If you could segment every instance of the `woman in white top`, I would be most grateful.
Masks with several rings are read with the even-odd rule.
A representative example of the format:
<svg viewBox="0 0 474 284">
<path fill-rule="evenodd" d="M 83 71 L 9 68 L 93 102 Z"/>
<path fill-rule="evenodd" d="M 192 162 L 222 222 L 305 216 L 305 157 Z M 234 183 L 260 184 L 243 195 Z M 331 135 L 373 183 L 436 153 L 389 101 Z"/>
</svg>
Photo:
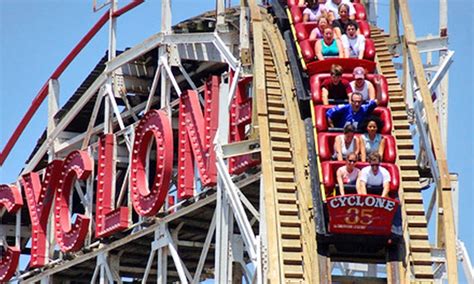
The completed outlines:
<svg viewBox="0 0 474 284">
<path fill-rule="evenodd" d="M 335 158 L 339 161 L 343 161 L 349 153 L 354 153 L 357 157 L 359 154 L 360 143 L 358 137 L 354 136 L 355 129 L 353 125 L 349 124 L 344 127 L 344 134 L 336 136 L 334 144 L 334 149 L 335 153 L 334 154 Z"/>
<path fill-rule="evenodd" d="M 376 98 L 375 89 L 373 85 L 370 81 L 366 80 L 365 79 L 365 71 L 363 67 L 356 67 L 353 71 L 354 80 L 350 82 L 353 91 L 356 92 L 360 93 L 362 96 L 362 102 L 365 103 L 369 102 L 371 100 L 375 100 Z"/>
<path fill-rule="evenodd" d="M 309 0 L 307 3 L 306 7 L 303 11 L 303 22 L 313 22 L 317 21 L 320 17 L 326 17 L 327 13 L 326 6 L 325 8 L 324 2 L 326 1 L 316 0 Z"/>
<path fill-rule="evenodd" d="M 368 155 L 372 153 L 378 153 L 382 157 L 383 157 L 385 146 L 385 138 L 379 133 L 377 133 L 378 129 L 381 129 L 381 122 L 377 117 L 373 117 L 368 120 L 366 128 L 367 132 L 363 134 L 360 138 L 360 143 L 361 161 L 366 162 Z"/>
<path fill-rule="evenodd" d="M 339 168 L 336 173 L 337 182 L 339 187 L 339 191 L 341 195 L 345 195 L 345 190 L 344 185 L 356 185 L 357 180 L 360 170 L 354 166 L 357 161 L 357 157 L 356 154 L 352 153 L 348 153 L 346 161 L 346 165 Z"/>
</svg>

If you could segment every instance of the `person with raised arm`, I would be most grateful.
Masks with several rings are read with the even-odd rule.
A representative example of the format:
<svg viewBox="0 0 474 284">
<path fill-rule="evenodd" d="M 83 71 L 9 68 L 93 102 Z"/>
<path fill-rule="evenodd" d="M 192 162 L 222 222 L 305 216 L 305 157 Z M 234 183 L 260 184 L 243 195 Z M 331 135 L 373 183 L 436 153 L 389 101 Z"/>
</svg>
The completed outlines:
<svg viewBox="0 0 474 284">
<path fill-rule="evenodd" d="M 329 127 L 334 128 L 343 128 L 346 124 L 351 124 L 357 129 L 362 122 L 370 115 L 377 105 L 376 101 L 374 100 L 369 101 L 369 103 L 362 105 L 362 95 L 354 91 L 351 96 L 351 101 L 349 104 L 338 105 L 326 111 L 327 120 Z"/>
</svg>

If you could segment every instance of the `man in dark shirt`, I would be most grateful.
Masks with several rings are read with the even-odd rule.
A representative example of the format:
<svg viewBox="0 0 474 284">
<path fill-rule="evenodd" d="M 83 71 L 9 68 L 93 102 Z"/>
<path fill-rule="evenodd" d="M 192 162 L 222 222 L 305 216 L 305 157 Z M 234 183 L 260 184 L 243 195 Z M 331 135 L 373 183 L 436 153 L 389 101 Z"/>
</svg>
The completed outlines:
<svg viewBox="0 0 474 284">
<path fill-rule="evenodd" d="M 351 95 L 351 104 L 338 105 L 328 110 L 326 114 L 328 122 L 329 127 L 343 128 L 347 124 L 352 124 L 356 128 L 370 115 L 377 105 L 376 100 L 371 100 L 366 104 L 362 105 L 362 94 L 355 92 Z"/>
<path fill-rule="evenodd" d="M 321 86 L 322 88 L 322 100 L 324 105 L 328 105 L 330 101 L 332 104 L 339 103 L 347 101 L 352 91 L 350 84 L 347 80 L 341 78 L 343 70 L 341 66 L 335 64 L 331 66 L 331 77 L 324 80 Z"/>
</svg>

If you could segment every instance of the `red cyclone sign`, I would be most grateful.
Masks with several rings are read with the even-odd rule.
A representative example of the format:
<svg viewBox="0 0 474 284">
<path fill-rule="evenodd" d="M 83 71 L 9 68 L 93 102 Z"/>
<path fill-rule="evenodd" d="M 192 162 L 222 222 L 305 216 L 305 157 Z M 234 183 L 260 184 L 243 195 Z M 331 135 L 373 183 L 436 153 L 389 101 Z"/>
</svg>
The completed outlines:
<svg viewBox="0 0 474 284">
<path fill-rule="evenodd" d="M 89 151 L 79 150 L 72 151 L 64 160 L 55 160 L 49 163 L 44 170 L 28 173 L 20 177 L 20 183 L 26 197 L 31 223 L 31 253 L 30 268 L 37 268 L 46 265 L 49 258 L 47 246 L 47 224 L 51 211 L 53 211 L 55 226 L 55 239 L 62 252 L 74 252 L 82 249 L 86 236 L 89 232 L 91 217 L 84 214 L 78 214 L 72 223 L 70 204 L 76 180 L 95 182 L 96 188 L 95 228 L 92 229 L 96 238 L 103 238 L 129 228 L 129 210 L 125 205 L 114 209 L 115 181 L 116 142 L 114 134 L 104 134 L 97 143 L 97 166 Z M 136 127 L 130 155 L 130 176 L 128 180 L 131 199 L 135 212 L 141 216 L 155 216 L 163 206 L 169 192 L 173 170 L 174 139 L 170 115 L 163 110 L 152 110 L 144 115 Z M 216 160 L 213 142 L 218 127 L 219 85 L 219 77 L 213 76 L 205 85 L 205 105 L 201 106 L 197 91 L 185 91 L 180 99 L 178 134 L 176 138 L 178 146 L 177 199 L 184 199 L 194 195 L 194 168 L 197 168 L 204 186 L 214 186 L 217 178 Z M 6 208 L 8 214 L 15 214 L 22 206 L 21 189 L 13 185 L 2 184 L 0 188 L 0 209 Z M 20 247 L 8 246 L 0 261 L 0 282 L 7 281 L 12 277 L 18 265 Z M 248 118 L 248 112 L 242 111 L 231 116 L 228 123 L 243 128 L 251 122 Z M 244 170 L 252 165 L 243 160 L 233 163 L 234 167 Z M 154 167 L 148 167 L 151 153 L 150 149 L 153 142 L 155 146 Z M 248 102 L 233 99 L 233 103 L 236 109 L 241 105 L 248 109 Z M 240 89 L 244 92 L 250 80 L 246 79 L 239 82 Z M 231 136 L 229 143 L 244 140 L 244 136 Z M 153 182 L 148 185 L 148 175 L 153 175 Z M 96 165 L 97 171 L 96 176 L 91 176 Z M 235 98 L 242 97 L 238 90 Z"/>
<path fill-rule="evenodd" d="M 391 231 L 392 221 L 400 203 L 396 199 L 387 198 L 375 195 L 363 195 L 351 194 L 333 197 L 327 199 L 327 204 L 329 215 L 329 232 L 333 233 L 356 234 L 381 235 L 390 235 Z"/>
</svg>

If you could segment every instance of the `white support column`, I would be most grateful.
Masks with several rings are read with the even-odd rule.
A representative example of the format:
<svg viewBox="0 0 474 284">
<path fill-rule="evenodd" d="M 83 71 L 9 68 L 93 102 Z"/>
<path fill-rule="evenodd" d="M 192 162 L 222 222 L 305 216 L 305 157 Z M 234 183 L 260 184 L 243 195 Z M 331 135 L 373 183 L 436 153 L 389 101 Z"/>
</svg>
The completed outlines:
<svg viewBox="0 0 474 284">
<path fill-rule="evenodd" d="M 169 81 L 169 76 L 167 76 L 166 72 L 162 63 L 163 58 L 166 58 L 167 62 L 169 58 L 167 51 L 168 45 L 161 45 L 159 48 L 159 62 L 162 65 L 159 64 L 161 80 L 161 84 L 160 95 L 161 97 L 160 108 L 165 108 L 170 114 L 171 110 L 170 105 L 171 85 Z M 167 35 L 172 33 L 171 25 L 172 21 L 171 6 L 171 0 L 162 0 L 162 9 L 161 19 L 162 17 L 161 25 L 162 33 Z"/>
<path fill-rule="evenodd" d="M 161 31 L 165 34 L 171 34 L 172 32 L 172 19 L 171 4 L 171 0 L 160 0 L 162 1 L 161 12 L 161 17 L 162 21 L 161 22 Z"/>
<path fill-rule="evenodd" d="M 56 121 L 55 123 L 54 117 L 59 109 L 59 102 L 60 88 L 59 83 L 57 79 L 50 79 L 48 83 L 48 120 L 47 133 L 48 139 L 56 126 Z M 52 161 L 55 157 L 55 149 L 57 145 L 57 138 L 53 143 L 52 143 L 48 153 L 48 162 Z"/>
<path fill-rule="evenodd" d="M 438 94 L 438 119 L 440 127 L 441 140 L 444 147 L 445 152 L 447 153 L 448 132 L 448 95 L 449 77 L 449 73 L 448 68 L 442 68 L 446 66 L 448 67 L 452 62 L 451 58 L 454 52 L 451 51 L 440 51 L 439 53 L 440 71 L 446 70 L 444 74 L 442 74 L 438 87 L 437 96 Z"/>
<path fill-rule="evenodd" d="M 449 76 L 448 72 L 444 75 L 439 87 L 439 104 L 440 108 L 439 117 L 441 139 L 446 155 L 447 153 L 447 147 L 448 139 L 447 141 L 448 131 L 448 98 Z M 447 0 L 439 0 L 439 21 L 440 37 L 448 36 L 448 11 Z M 439 62 L 445 61 L 449 55 L 449 51 L 444 50 L 439 52 Z"/>
<path fill-rule="evenodd" d="M 103 94 L 104 96 L 104 132 L 105 134 L 112 133 L 111 122 L 110 99 L 109 101 L 107 98 L 107 94 L 105 86 L 101 86 L 104 90 Z M 99 94 L 101 93 L 100 91 Z"/>
<path fill-rule="evenodd" d="M 215 211 L 212 218 L 206 238 L 204 244 L 199 260 L 194 276 L 192 283 L 195 284 L 199 283 L 200 278 L 204 265 L 210 246 L 216 227 L 216 211 Z"/>
<path fill-rule="evenodd" d="M 221 83 L 219 87 L 219 122 L 225 122 L 229 121 L 229 103 L 232 96 L 229 91 L 229 82 L 224 82 L 224 78 L 221 76 Z M 219 123 L 218 129 L 216 134 L 214 144 L 215 148 L 218 142 L 220 145 L 228 143 L 229 127 L 229 123 Z M 238 81 L 238 72 L 236 77 L 234 77 L 234 81 Z"/>
<path fill-rule="evenodd" d="M 167 257 L 169 252 L 173 260 L 181 283 L 187 284 L 192 278 L 188 270 L 185 266 L 178 254 L 176 243 L 177 243 L 177 232 L 179 231 L 180 225 L 175 229 L 175 233 L 174 240 L 168 230 L 167 225 L 163 223 L 155 229 L 155 239 L 152 243 L 152 247 L 142 282 L 143 283 L 149 283 L 148 278 L 156 251 L 158 251 L 157 270 L 157 283 L 167 283 Z"/>
<path fill-rule="evenodd" d="M 474 283 L 474 269 L 471 262 L 468 252 L 463 242 L 459 240 L 457 240 L 457 244 L 458 256 L 459 259 L 462 264 L 465 275 L 468 284 L 469 283 Z"/>
<path fill-rule="evenodd" d="M 221 31 L 225 31 L 226 27 L 227 27 L 225 21 L 225 0 L 216 0 L 216 12 L 217 16 L 216 23 L 216 29 L 218 32 Z"/>
<path fill-rule="evenodd" d="M 450 177 L 451 182 L 451 186 L 452 192 L 451 190 L 454 215 L 455 229 L 456 234 L 460 233 L 459 232 L 458 228 L 459 218 L 459 187 L 458 174 L 452 174 L 451 172 Z"/>
<path fill-rule="evenodd" d="M 155 230 L 155 239 L 152 245 L 152 250 L 147 267 L 146 273 L 146 277 L 143 279 L 142 283 L 147 283 L 147 279 L 149 271 L 155 254 L 158 250 L 157 269 L 157 283 L 162 284 L 167 283 L 167 261 L 168 251 L 166 247 L 167 243 L 166 239 L 167 239 L 165 234 L 166 226 L 167 225 L 163 224 Z"/>
<path fill-rule="evenodd" d="M 218 176 L 217 190 L 216 211 L 217 216 L 216 225 L 216 235 L 215 242 L 216 246 L 215 253 L 215 278 L 216 283 L 227 283 L 229 277 L 229 273 L 228 269 L 229 265 L 229 259 L 228 255 L 229 249 L 229 234 L 228 236 L 230 210 L 228 202 L 224 192 L 225 188 L 223 180 Z"/>
<path fill-rule="evenodd" d="M 113 17 L 113 13 L 117 10 L 117 0 L 112 0 L 110 4 L 111 4 L 111 6 L 109 10 L 110 23 L 109 28 L 109 36 L 108 57 L 108 61 L 112 60 L 116 55 L 116 37 L 117 19 Z"/>
<path fill-rule="evenodd" d="M 368 18 L 369 22 L 373 25 L 377 25 L 378 5 L 378 0 L 368 0 L 368 8 L 369 13 Z"/>
<path fill-rule="evenodd" d="M 163 284 L 167 283 L 167 265 L 168 251 L 167 247 L 162 247 L 158 252 L 157 269 L 159 269 L 157 283 Z"/>
<path fill-rule="evenodd" d="M 240 31 L 239 35 L 240 43 L 239 47 L 240 49 L 240 59 L 243 65 L 247 66 L 251 64 L 250 35 L 250 14 L 248 6 L 245 7 L 246 1 L 241 1 L 240 14 L 240 27 L 239 31 Z"/>
<path fill-rule="evenodd" d="M 158 82 L 161 76 L 162 64 L 160 60 L 158 60 L 157 68 L 155 72 L 154 78 L 152 84 L 151 89 L 149 93 L 145 109 L 144 108 L 144 113 L 147 113 L 151 108 L 153 101 L 154 95 L 156 91 L 158 86 Z"/>
<path fill-rule="evenodd" d="M 161 68 L 161 72 L 160 70 L 161 76 L 161 88 L 160 95 L 161 99 L 160 108 L 168 110 L 168 113 L 172 112 L 171 111 L 170 105 L 171 85 L 167 75 L 166 69 L 163 64 L 163 62 L 162 61 Z M 166 52 L 165 47 L 160 47 L 159 53 L 160 57 L 160 62 L 166 56 L 167 56 Z"/>
<path fill-rule="evenodd" d="M 97 278 L 99 278 L 99 283 L 103 284 L 108 283 L 114 283 L 114 281 L 121 283 L 120 279 L 114 279 L 114 277 L 108 263 L 108 252 L 102 252 L 97 255 L 96 265 L 91 282 L 91 283 L 95 283 L 97 282 Z"/>
</svg>

